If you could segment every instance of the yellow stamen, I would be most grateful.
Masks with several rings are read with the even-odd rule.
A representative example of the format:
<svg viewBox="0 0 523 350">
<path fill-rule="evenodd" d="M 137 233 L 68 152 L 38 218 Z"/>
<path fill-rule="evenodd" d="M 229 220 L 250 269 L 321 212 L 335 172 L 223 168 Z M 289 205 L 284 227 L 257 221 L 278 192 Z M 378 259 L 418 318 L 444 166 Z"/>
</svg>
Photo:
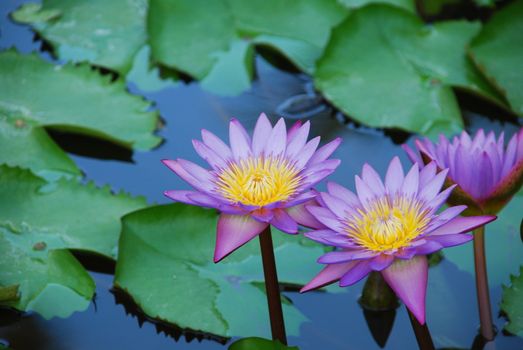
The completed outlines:
<svg viewBox="0 0 523 350">
<path fill-rule="evenodd" d="M 429 216 L 419 201 L 409 198 L 399 197 L 392 199 L 385 197 L 377 200 L 370 206 L 369 210 L 358 210 L 358 214 L 347 222 L 347 232 L 354 240 L 354 242 L 370 250 L 380 252 L 404 247 L 408 246 L 410 242 L 424 231 L 430 220 Z"/>
<path fill-rule="evenodd" d="M 284 201 L 290 198 L 295 192 L 301 181 L 301 177 L 298 175 L 299 170 L 295 168 L 293 164 L 284 158 L 278 157 L 259 157 L 244 159 L 238 162 L 232 163 L 218 174 L 217 183 L 217 191 L 223 196 L 234 203 L 241 203 L 247 205 L 263 206 L 278 201 Z"/>
</svg>

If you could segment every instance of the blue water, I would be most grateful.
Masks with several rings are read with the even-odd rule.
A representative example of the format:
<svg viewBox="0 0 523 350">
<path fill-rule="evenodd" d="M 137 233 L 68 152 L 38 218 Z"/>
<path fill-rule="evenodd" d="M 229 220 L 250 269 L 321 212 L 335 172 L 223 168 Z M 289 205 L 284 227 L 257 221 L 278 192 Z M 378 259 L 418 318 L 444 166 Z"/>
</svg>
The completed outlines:
<svg viewBox="0 0 523 350">
<path fill-rule="evenodd" d="M 128 86 L 131 92 L 143 95 L 155 104 L 165 122 L 165 126 L 158 133 L 166 140 L 161 146 L 151 152 L 137 152 L 122 156 L 116 149 L 96 150 L 95 156 L 86 157 L 90 150 L 85 147 L 102 148 L 93 139 L 86 145 L 79 145 L 60 134 L 53 134 L 85 173 L 86 180 L 92 180 L 101 185 L 108 184 L 115 190 L 120 190 L 147 197 L 150 203 L 168 203 L 162 194 L 163 190 L 188 188 L 185 184 L 159 162 L 165 158 L 184 158 L 203 164 L 192 149 L 191 140 L 199 137 L 203 127 L 226 139 L 229 118 L 236 117 L 249 129 L 253 127 L 258 114 L 263 111 L 276 121 L 278 107 L 291 97 L 309 92 L 310 83 L 305 77 L 276 69 L 259 57 L 256 62 L 258 78 L 248 92 L 233 98 L 219 97 L 202 90 L 197 83 L 179 84 L 154 93 L 143 93 L 133 86 Z M 96 297 L 87 311 L 76 313 L 66 319 L 54 319 L 47 321 L 35 314 L 15 315 L 4 310 L 0 314 L 0 339 L 17 350 L 32 349 L 58 350 L 127 349 L 225 349 L 224 345 L 213 340 L 189 341 L 184 335 L 177 341 L 174 336 L 157 331 L 155 324 L 127 313 L 122 305 L 117 304 L 111 291 L 112 275 L 108 273 L 91 272 L 97 284 Z M 289 292 L 285 294 L 310 321 L 302 324 L 299 337 L 289 337 L 289 343 L 303 350 L 324 349 L 379 349 L 357 300 L 363 286 L 361 282 L 339 294 L 317 293 L 300 294 Z M 478 320 L 473 277 L 444 260 L 430 271 L 431 286 L 436 285 L 440 288 L 429 288 L 427 299 L 429 305 L 427 319 L 437 345 L 471 348 L 477 333 Z M 382 132 L 346 123 L 327 106 L 319 106 L 319 114 L 311 117 L 313 135 L 321 135 L 323 140 L 330 140 L 339 135 L 345 140 L 335 155 L 342 159 L 342 164 L 331 179 L 352 188 L 354 175 L 366 161 L 383 173 L 391 156 L 398 155 L 408 164 L 400 147 Z M 50 54 L 41 52 L 41 42 L 33 42 L 33 34 L 29 28 L 11 22 L 6 15 L 23 2 L 9 0 L 0 2 L 0 49 L 15 47 L 22 52 L 38 51 L 47 59 L 52 60 Z M 415 349 L 417 345 L 404 306 L 396 310 L 393 326 L 386 342 L 386 349 Z M 470 131 L 485 126 L 496 130 L 505 129 L 509 133 L 517 128 L 509 123 L 503 124 L 465 111 Z M 494 344 L 488 344 L 493 349 L 523 349 L 523 342 L 521 338 L 507 336 L 499 332 Z M 498 316 L 501 286 L 492 286 L 493 315 Z M 457 327 L 449 328 L 447 321 L 453 315 L 464 322 Z M 388 333 L 378 322 L 387 319 L 384 315 L 375 325 L 375 333 Z M 449 293 L 456 296 L 452 303 L 447 304 L 442 293 Z M 497 328 L 502 329 L 505 319 L 496 317 Z"/>
</svg>

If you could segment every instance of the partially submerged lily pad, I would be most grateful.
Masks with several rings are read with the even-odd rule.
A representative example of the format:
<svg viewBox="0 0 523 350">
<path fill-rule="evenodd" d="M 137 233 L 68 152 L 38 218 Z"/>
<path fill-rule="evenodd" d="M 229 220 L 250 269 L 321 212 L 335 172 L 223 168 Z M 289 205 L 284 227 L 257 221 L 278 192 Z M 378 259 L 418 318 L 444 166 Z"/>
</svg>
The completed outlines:
<svg viewBox="0 0 523 350">
<path fill-rule="evenodd" d="M 225 337 L 236 336 L 268 336 L 270 332 L 267 306 L 263 283 L 263 272 L 257 239 L 252 241 L 218 264 L 212 264 L 217 216 L 215 212 L 182 204 L 174 204 L 153 207 L 130 214 L 123 218 L 123 230 L 120 240 L 119 253 L 114 284 L 128 293 L 147 315 L 191 330 L 210 333 Z M 282 284 L 303 285 L 312 274 L 321 268 L 314 260 L 324 252 L 324 248 L 299 236 L 291 236 L 275 231 L 273 234 L 279 277 Z M 294 335 L 298 334 L 300 324 L 306 318 L 288 302 L 283 303 L 287 333 Z"/>
<path fill-rule="evenodd" d="M 513 110 L 522 117 L 523 115 L 523 24 L 523 1 L 519 0 L 512 3 L 495 13 L 479 34 L 471 44 L 471 56 L 477 65 L 494 84 L 504 94 Z"/>
<path fill-rule="evenodd" d="M 299 348 L 295 346 L 286 346 L 279 342 L 280 341 L 275 341 L 262 338 L 254 337 L 249 337 L 236 341 L 229 346 L 228 350 L 254 350 L 252 349 L 261 350 L 298 350 Z"/>
<path fill-rule="evenodd" d="M 496 92 L 479 73 L 466 56 L 465 49 L 468 43 L 480 30 L 480 23 L 461 21 L 450 21 L 427 25 L 418 17 L 400 9 L 385 5 L 372 5 L 354 11 L 335 29 L 314 73 L 316 87 L 335 105 L 351 117 L 366 125 L 385 128 L 398 128 L 423 134 L 454 133 L 462 130 L 463 124 L 457 102 L 451 87 L 465 88 L 501 104 Z"/>
<path fill-rule="evenodd" d="M 0 304 L 12 307 L 22 311 L 35 311 L 47 318 L 58 317 L 68 317 L 72 312 L 86 309 L 94 293 L 94 282 L 88 273 L 67 249 L 76 249 L 112 257 L 116 256 L 116 246 L 120 229 L 120 217 L 128 212 L 145 206 L 145 201 L 140 198 L 132 198 L 124 194 L 112 195 L 108 188 L 100 189 L 91 184 L 82 185 L 76 181 L 63 179 L 50 184 L 26 170 L 0 165 L 0 198 L 9 199 L 0 202 L 0 284 L 2 292 L 6 292 L 6 286 L 16 286 L 16 297 L 0 298 Z"/>
<path fill-rule="evenodd" d="M 509 332 L 517 335 L 523 338 L 523 266 L 520 266 L 519 276 L 511 275 L 510 278 L 510 286 L 503 286 L 503 297 L 501 305 L 501 309 L 507 316 L 509 321 L 505 328 Z"/>
<path fill-rule="evenodd" d="M 23 123 L 28 126 L 36 127 L 41 126 L 80 133 L 108 140 L 130 148 L 139 149 L 149 149 L 157 145 L 162 140 L 153 134 L 159 119 L 157 113 L 148 111 L 151 105 L 140 97 L 131 95 L 126 90 L 125 84 L 121 79 L 111 82 L 109 76 L 103 76 L 86 65 L 75 66 L 70 64 L 64 65 L 53 65 L 34 55 L 23 55 L 12 50 L 0 53 L 0 117 L 10 123 Z"/>
</svg>

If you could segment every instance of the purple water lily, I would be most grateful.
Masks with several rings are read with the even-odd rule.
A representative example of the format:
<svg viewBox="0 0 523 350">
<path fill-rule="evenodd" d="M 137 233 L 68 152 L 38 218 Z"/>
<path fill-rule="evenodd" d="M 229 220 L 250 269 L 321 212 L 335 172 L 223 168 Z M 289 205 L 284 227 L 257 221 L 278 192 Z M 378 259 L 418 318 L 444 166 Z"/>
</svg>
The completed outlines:
<svg viewBox="0 0 523 350">
<path fill-rule="evenodd" d="M 469 213 L 486 213 L 495 214 L 507 203 L 515 192 L 520 188 L 523 181 L 523 127 L 510 140 L 505 147 L 503 132 L 497 139 L 493 131 L 486 134 L 481 128 L 472 139 L 464 130 L 459 137 L 454 137 L 451 142 L 445 136 L 441 135 L 438 142 L 434 143 L 428 139 L 416 140 L 416 151 L 405 145 L 403 146 L 411 160 L 421 165 L 434 160 L 440 169 L 449 168 L 448 184 L 458 184 L 457 188 L 449 199 L 449 203 L 467 204 L 470 208 Z"/>
<path fill-rule="evenodd" d="M 355 181 L 357 194 L 335 183 L 327 183 L 328 192 L 322 192 L 316 199 L 319 205 L 306 207 L 310 212 L 325 227 L 305 234 L 309 238 L 341 249 L 327 253 L 319 258 L 318 262 L 327 265 L 316 277 L 303 288 L 302 292 L 317 288 L 338 281 L 342 287 L 356 283 L 372 271 L 380 271 L 386 281 L 422 325 L 425 321 L 425 298 L 427 282 L 428 265 L 426 255 L 447 247 L 462 244 L 471 240 L 472 236 L 466 233 L 495 219 L 495 216 L 460 217 L 459 214 L 466 209 L 465 205 L 448 208 L 438 214 L 438 210 L 450 194 L 454 186 L 440 192 L 448 170 L 437 173 L 436 165 L 433 161 L 420 171 L 416 163 L 405 176 L 399 158 L 395 157 L 389 165 L 384 184 L 374 169 L 367 164 L 364 165 L 361 177 L 356 176 Z"/>
<path fill-rule="evenodd" d="M 202 130 L 202 141 L 193 140 L 194 149 L 212 168 L 208 170 L 184 159 L 162 161 L 174 172 L 193 187 L 196 191 L 166 191 L 165 195 L 176 201 L 199 206 L 218 209 L 221 213 L 217 227 L 217 237 L 213 261 L 218 262 L 229 254 L 261 233 L 268 225 L 272 225 L 284 232 L 295 235 L 298 231 L 298 223 L 308 224 L 316 221 L 305 208 L 305 203 L 313 199 L 317 194 L 310 189 L 335 170 L 341 161 L 334 159 L 328 159 L 341 142 L 339 138 L 317 149 L 321 137 L 314 138 L 307 142 L 310 126 L 309 121 L 302 125 L 299 121 L 287 131 L 283 117 L 273 127 L 265 114 L 261 114 L 257 121 L 252 138 L 248 134 L 242 125 L 235 119 L 231 120 L 229 127 L 230 147 L 209 131 Z"/>
</svg>

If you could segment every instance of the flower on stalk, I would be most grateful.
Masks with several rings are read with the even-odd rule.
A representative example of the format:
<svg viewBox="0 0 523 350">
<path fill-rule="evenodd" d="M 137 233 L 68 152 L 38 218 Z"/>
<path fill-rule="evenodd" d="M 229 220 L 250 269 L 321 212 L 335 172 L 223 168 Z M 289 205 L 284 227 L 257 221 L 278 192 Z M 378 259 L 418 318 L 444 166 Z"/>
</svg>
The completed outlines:
<svg viewBox="0 0 523 350">
<path fill-rule="evenodd" d="M 354 284 L 373 271 L 380 271 L 385 280 L 422 325 L 425 321 L 425 298 L 427 282 L 428 265 L 426 255 L 447 247 L 467 243 L 473 236 L 466 233 L 495 219 L 495 216 L 460 217 L 459 215 L 467 206 L 450 207 L 439 213 L 438 210 L 446 200 L 454 186 L 440 192 L 448 170 L 436 173 L 436 163 L 430 163 L 420 171 L 417 164 L 413 165 L 409 172 L 405 176 L 399 158 L 395 157 L 389 165 L 384 184 L 374 169 L 367 164 L 364 165 L 361 177 L 355 176 L 356 194 L 335 183 L 327 183 L 328 192 L 321 192 L 316 199 L 319 205 L 306 207 L 310 212 L 325 227 L 305 234 L 310 239 L 339 248 L 320 257 L 317 262 L 328 265 L 300 291 L 304 292 L 338 281 L 342 287 Z"/>
<path fill-rule="evenodd" d="M 217 236 L 214 257 L 216 263 L 272 225 L 284 232 L 295 235 L 298 231 L 298 224 L 311 226 L 318 224 L 305 208 L 305 204 L 315 198 L 316 194 L 311 188 L 334 171 L 341 161 L 328 158 L 341 143 L 339 138 L 317 149 L 321 137 L 314 138 L 307 142 L 310 126 L 309 121 L 302 125 L 299 121 L 287 131 L 283 117 L 273 127 L 263 112 L 257 120 L 252 139 L 242 125 L 235 119 L 231 120 L 229 127 L 229 135 L 230 147 L 209 131 L 202 129 L 202 141 L 193 140 L 193 145 L 197 153 L 212 167 L 208 170 L 184 159 L 170 160 L 163 160 L 164 164 L 193 187 L 196 191 L 166 191 L 164 195 L 176 201 L 199 206 L 218 209 L 221 213 L 217 226 Z"/>
<path fill-rule="evenodd" d="M 503 133 L 496 139 L 495 133 L 489 132 L 486 136 L 483 129 L 479 130 L 472 139 L 464 130 L 459 137 L 454 137 L 451 143 L 446 137 L 441 135 L 438 142 L 434 143 L 428 139 L 416 140 L 415 144 L 417 152 L 407 146 L 403 145 L 410 159 L 421 166 L 431 161 L 435 161 L 439 169 L 448 168 L 447 186 L 454 184 L 459 185 L 447 201 L 451 204 L 466 204 L 470 207 L 466 214 L 493 214 L 498 213 L 518 190 L 523 182 L 523 127 L 510 140 L 505 147 Z"/>
</svg>

